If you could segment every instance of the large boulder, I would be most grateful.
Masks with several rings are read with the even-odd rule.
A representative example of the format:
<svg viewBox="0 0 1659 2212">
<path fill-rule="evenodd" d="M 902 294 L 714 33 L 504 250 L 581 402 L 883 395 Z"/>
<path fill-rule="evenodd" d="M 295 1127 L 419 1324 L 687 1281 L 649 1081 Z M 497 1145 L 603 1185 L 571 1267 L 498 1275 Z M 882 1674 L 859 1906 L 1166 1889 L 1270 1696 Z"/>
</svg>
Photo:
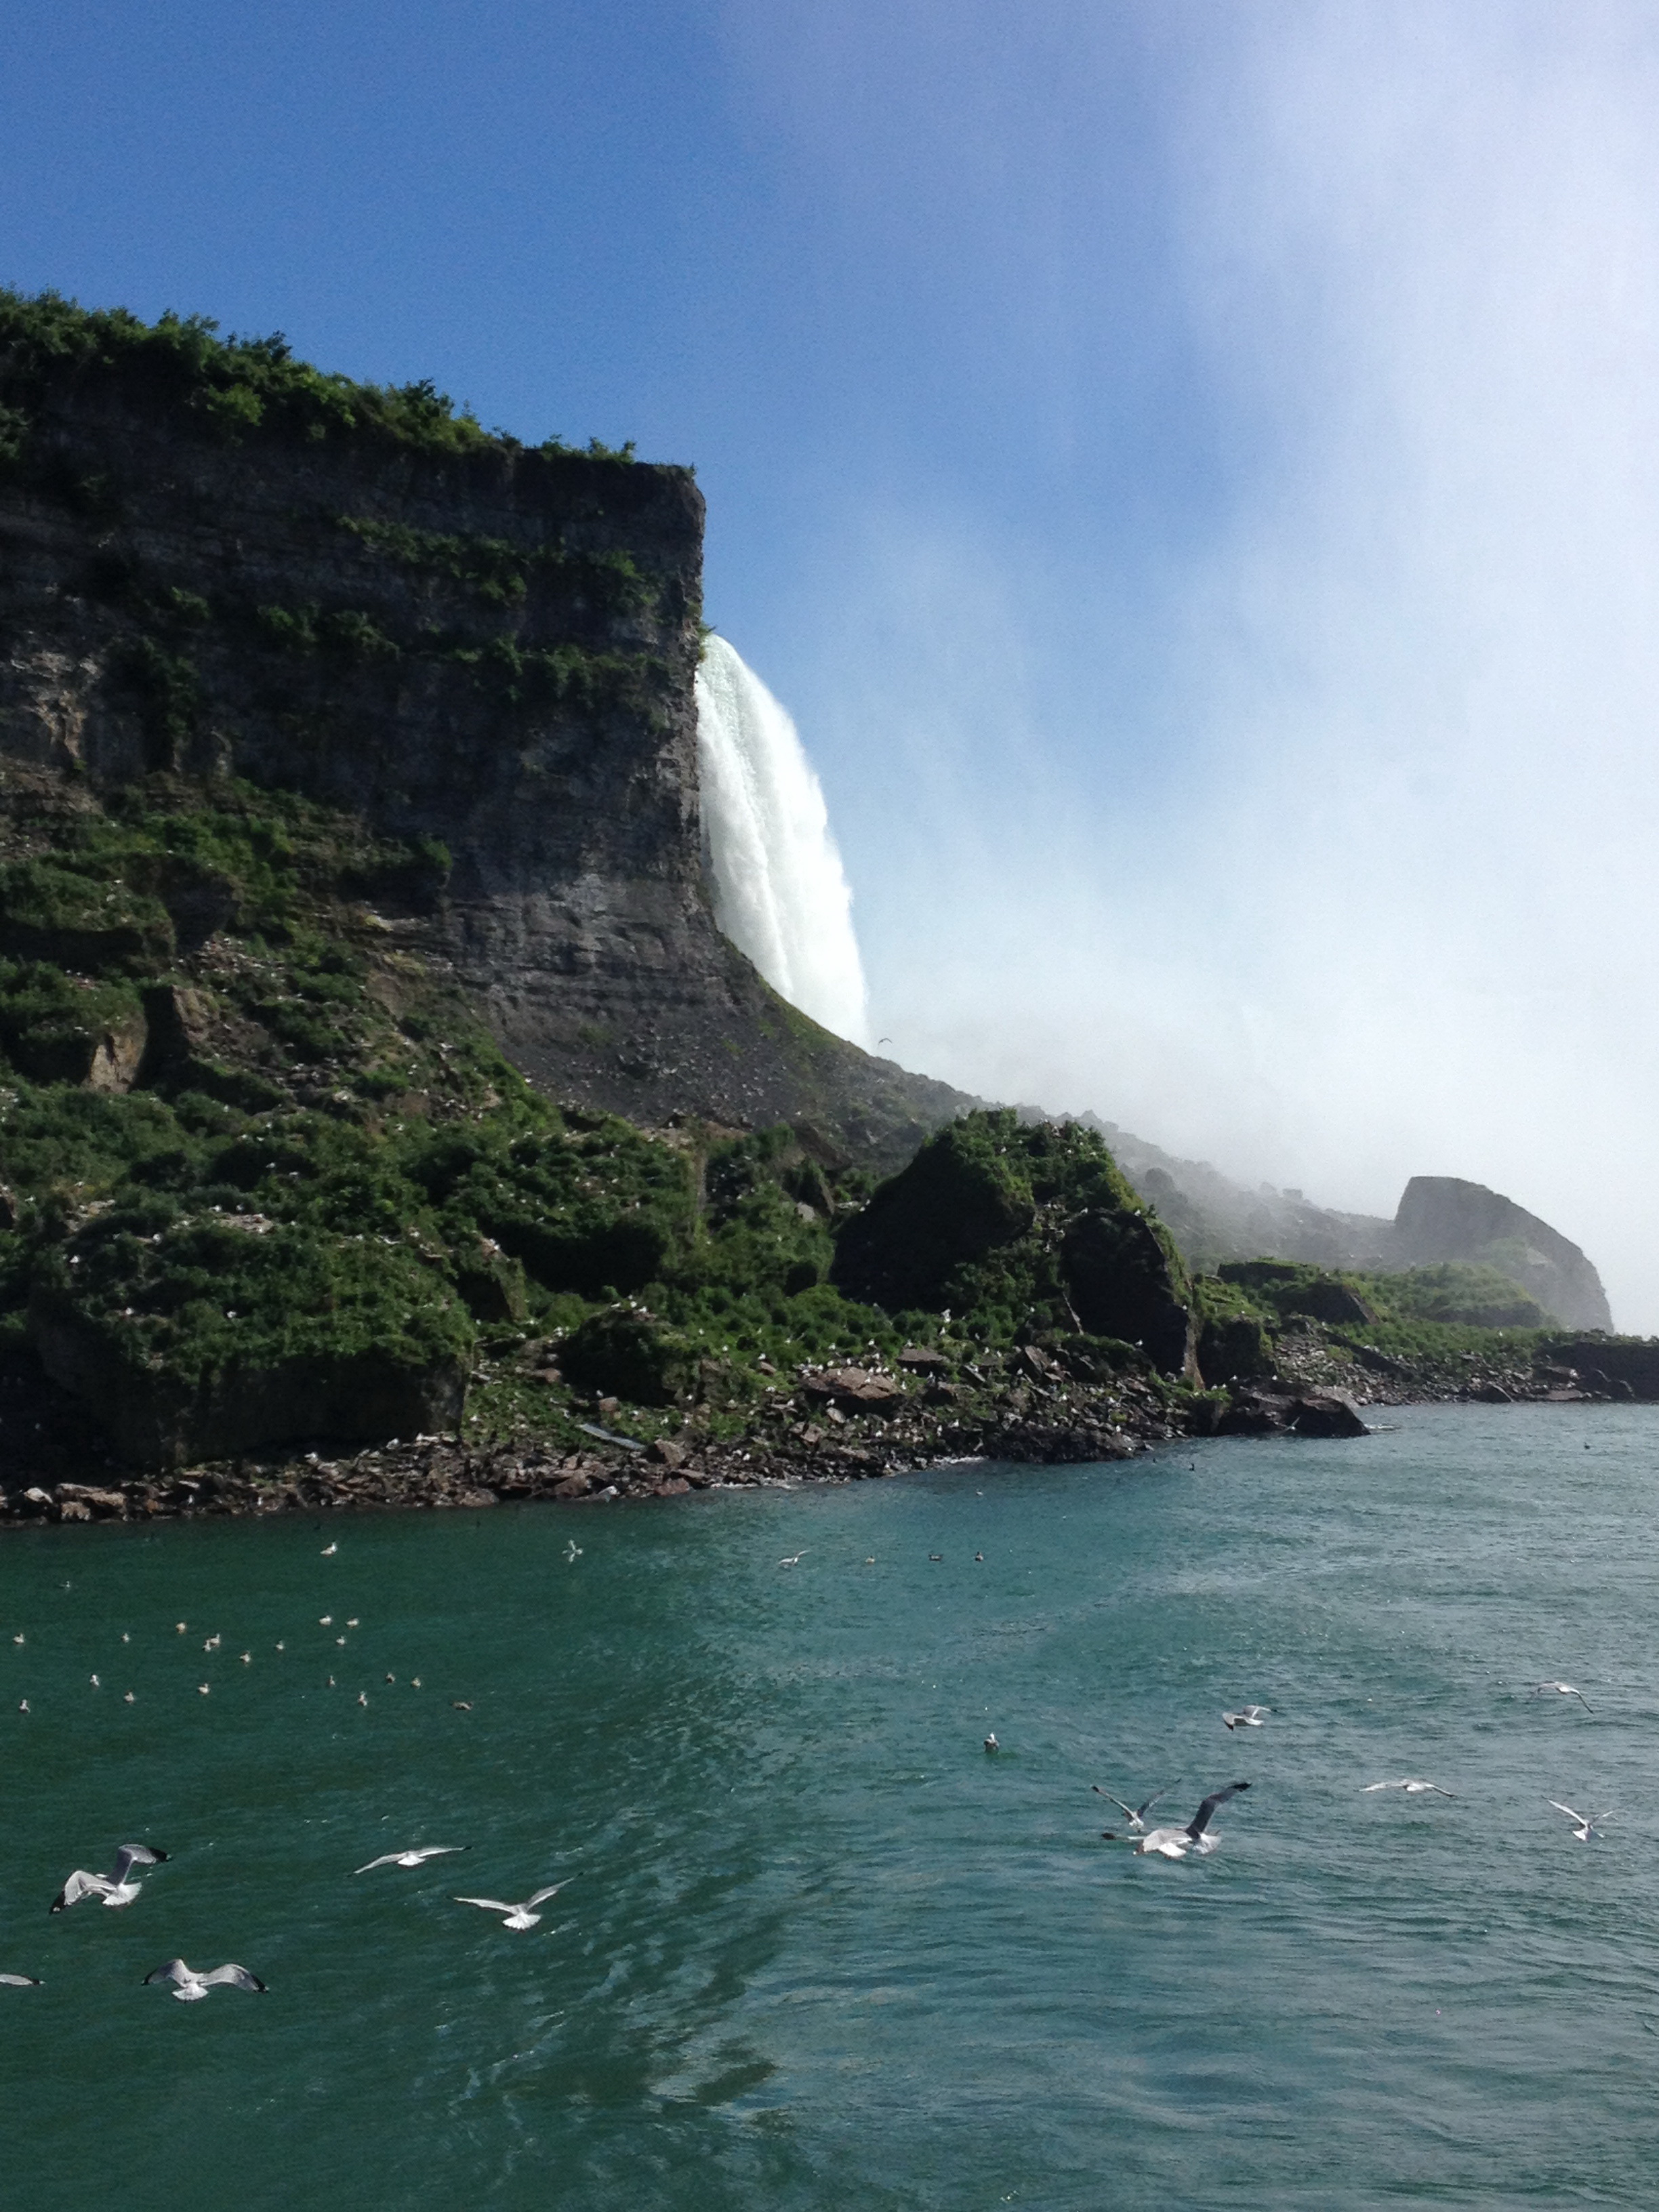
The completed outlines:
<svg viewBox="0 0 1659 2212">
<path fill-rule="evenodd" d="M 975 1111 L 930 1140 L 906 1169 L 881 1186 L 841 1232 L 832 1277 L 838 1288 L 892 1311 L 951 1311 L 966 1328 L 994 1340 L 1051 1331 L 1115 1340 L 1139 1348 L 1164 1372 L 1196 1379 L 1190 1288 L 1184 1267 L 1164 1228 L 1124 1179 L 1098 1135 L 1075 1124 L 1027 1123 L 1009 1111 Z"/>
<path fill-rule="evenodd" d="M 694 1395 L 701 1375 L 700 1349 L 691 1339 L 641 1306 L 623 1304 L 594 1315 L 572 1332 L 560 1348 L 560 1368 L 566 1378 L 576 1386 L 637 1404 L 667 1406 Z"/>
<path fill-rule="evenodd" d="M 1067 1228 L 1060 1245 L 1061 1260 L 1071 1301 L 1083 1329 L 1092 1335 L 1115 1338 L 1143 1348 L 1154 1364 L 1169 1374 L 1194 1374 L 1194 1317 L 1187 1299 L 1184 1272 L 1171 1265 L 1172 1254 L 1152 1217 L 1136 1208 L 1094 1206 L 1079 1215 Z"/>
</svg>

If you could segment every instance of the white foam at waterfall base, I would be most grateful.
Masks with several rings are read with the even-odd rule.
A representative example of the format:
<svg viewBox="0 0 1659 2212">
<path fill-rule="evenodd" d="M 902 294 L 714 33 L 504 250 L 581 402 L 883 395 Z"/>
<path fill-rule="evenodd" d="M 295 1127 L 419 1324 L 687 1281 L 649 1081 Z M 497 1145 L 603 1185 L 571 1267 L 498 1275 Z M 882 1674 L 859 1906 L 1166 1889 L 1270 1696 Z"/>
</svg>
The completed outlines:
<svg viewBox="0 0 1659 2212">
<path fill-rule="evenodd" d="M 709 636 L 696 680 L 699 761 L 704 854 L 717 924 L 786 1000 L 836 1033 L 860 1044 L 867 1042 L 866 985 L 851 915 L 851 894 L 830 825 L 823 792 L 790 715 L 725 639 Z"/>
</svg>

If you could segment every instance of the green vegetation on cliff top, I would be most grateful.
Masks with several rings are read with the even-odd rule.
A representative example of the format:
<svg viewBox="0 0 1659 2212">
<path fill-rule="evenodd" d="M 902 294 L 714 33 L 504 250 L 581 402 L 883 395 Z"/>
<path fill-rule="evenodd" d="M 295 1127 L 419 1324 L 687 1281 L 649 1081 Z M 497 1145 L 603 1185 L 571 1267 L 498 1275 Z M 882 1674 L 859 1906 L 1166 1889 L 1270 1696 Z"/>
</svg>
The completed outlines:
<svg viewBox="0 0 1659 2212">
<path fill-rule="evenodd" d="M 489 430 L 427 380 L 392 387 L 362 383 L 296 361 L 284 337 L 221 337 L 215 321 L 167 313 L 150 325 L 124 308 L 88 310 L 52 291 L 32 296 L 0 288 L 0 467 L 23 460 L 39 407 L 52 387 L 69 380 L 107 380 L 188 412 L 216 434 L 234 442 L 256 434 L 313 444 L 345 440 L 454 455 L 521 447 L 507 433 Z M 585 450 L 589 458 L 626 464 L 633 459 L 632 443 L 613 451 L 593 440 Z M 577 451 L 550 437 L 536 450 L 552 456 Z"/>
</svg>

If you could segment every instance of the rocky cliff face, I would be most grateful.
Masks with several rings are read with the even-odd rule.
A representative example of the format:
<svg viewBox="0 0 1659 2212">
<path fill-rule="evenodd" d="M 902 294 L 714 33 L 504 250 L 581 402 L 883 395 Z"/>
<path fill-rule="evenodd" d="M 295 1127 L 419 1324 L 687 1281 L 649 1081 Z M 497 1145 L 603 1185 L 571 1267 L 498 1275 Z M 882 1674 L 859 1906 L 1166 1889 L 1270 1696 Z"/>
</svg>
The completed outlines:
<svg viewBox="0 0 1659 2212">
<path fill-rule="evenodd" d="M 701 867 L 692 681 L 699 647 L 702 500 L 689 471 L 486 436 L 424 387 L 380 393 L 291 364 L 280 345 L 227 346 L 200 330 L 9 301 L 0 313 L 0 782 L 14 804 L 33 805 L 52 784 L 108 794 L 154 775 L 247 779 L 350 811 L 374 833 L 447 848 L 447 881 L 398 919 L 421 955 L 447 963 L 517 1064 L 550 1091 L 653 1123 L 685 1112 L 739 1127 L 808 1118 L 872 1163 L 894 1163 L 964 1102 L 948 1088 L 872 1060 L 784 1005 L 714 926 Z"/>
</svg>

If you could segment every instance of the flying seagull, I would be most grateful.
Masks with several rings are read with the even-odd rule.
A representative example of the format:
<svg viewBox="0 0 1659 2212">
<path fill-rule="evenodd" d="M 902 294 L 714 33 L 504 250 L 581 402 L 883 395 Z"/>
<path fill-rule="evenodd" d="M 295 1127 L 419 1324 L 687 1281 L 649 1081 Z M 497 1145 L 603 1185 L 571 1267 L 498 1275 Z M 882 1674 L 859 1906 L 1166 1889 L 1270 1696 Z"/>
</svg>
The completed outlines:
<svg viewBox="0 0 1659 2212">
<path fill-rule="evenodd" d="M 1133 1846 L 1136 1855 L 1155 1854 L 1179 1861 L 1189 1854 L 1206 1855 L 1215 1848 L 1218 1838 L 1206 1832 L 1216 1808 L 1252 1785 L 1242 1780 L 1223 1788 L 1204 1798 L 1191 1822 L 1186 1827 L 1160 1827 L 1149 1831 Z"/>
<path fill-rule="evenodd" d="M 77 1869 L 68 1879 L 48 1910 L 53 1914 L 68 1908 L 87 1895 L 99 1895 L 107 1908 L 127 1907 L 139 1896 L 140 1884 L 132 1873 L 135 1868 L 153 1866 L 167 1859 L 167 1852 L 141 1844 L 125 1844 L 117 1849 L 112 1872 L 108 1877 Z"/>
<path fill-rule="evenodd" d="M 1408 1794 L 1433 1793 L 1452 1798 L 1456 1795 L 1438 1786 L 1420 1779 L 1407 1778 L 1395 1781 L 1382 1781 L 1368 1785 L 1364 1785 L 1361 1794 L 1369 1794 L 1383 1790 L 1398 1789 Z"/>
<path fill-rule="evenodd" d="M 0 1973 L 0 1985 L 23 1987 L 37 1987 L 44 1985 L 38 1978 L 5 1972 Z"/>
<path fill-rule="evenodd" d="M 1588 1711 L 1593 1711 L 1582 1692 L 1574 1686 L 1559 1680 L 1550 1680 L 1538 1683 L 1533 1686 L 1531 1694 L 1535 1695 L 1553 1692 L 1566 1696 L 1577 1698 Z"/>
<path fill-rule="evenodd" d="M 1130 1834 L 1138 1835 L 1144 1832 L 1145 1814 L 1177 1784 L 1167 1785 L 1150 1796 L 1137 1808 L 1132 1808 L 1097 1784 L 1091 1786 L 1095 1793 L 1107 1796 L 1109 1801 L 1117 1805 L 1127 1818 Z"/>
<path fill-rule="evenodd" d="M 468 1850 L 471 1846 L 428 1846 L 410 1848 L 380 1856 L 354 1870 L 358 1875 L 382 1866 L 395 1865 L 407 1869 L 417 1867 L 430 1858 Z"/>
<path fill-rule="evenodd" d="M 267 1984 L 240 1964 L 228 1963 L 202 1973 L 190 1969 L 182 1959 L 174 1958 L 145 1977 L 143 1985 L 170 1980 L 175 1984 L 172 1993 L 179 2002 L 195 2002 L 206 1998 L 214 1986 L 233 1986 L 255 1993 L 265 1993 Z"/>
<path fill-rule="evenodd" d="M 792 1567 L 799 1563 L 800 1559 L 805 1555 L 805 1550 L 797 1553 L 780 1559 L 777 1565 L 781 1567 Z"/>
<path fill-rule="evenodd" d="M 1561 1812 L 1575 1823 L 1574 1834 L 1577 1840 L 1587 1843 L 1601 1832 L 1598 1824 L 1612 1816 L 1610 1812 L 1594 1816 L 1586 1815 L 1558 1801 L 1547 1801 L 1556 1809 Z"/>
<path fill-rule="evenodd" d="M 1250 1705 L 1236 1712 L 1224 1712 L 1221 1717 L 1230 1733 L 1241 1725 L 1251 1728 L 1260 1728 L 1272 1710 L 1258 1705 Z"/>
<path fill-rule="evenodd" d="M 455 1901 L 474 1905 L 505 1915 L 503 1925 L 514 1930 L 526 1930 L 538 1923 L 543 1916 L 533 1909 L 555 1896 L 572 1876 L 559 1883 L 539 1889 L 521 1903 L 513 1904 L 477 1897 L 456 1897 Z"/>
</svg>

